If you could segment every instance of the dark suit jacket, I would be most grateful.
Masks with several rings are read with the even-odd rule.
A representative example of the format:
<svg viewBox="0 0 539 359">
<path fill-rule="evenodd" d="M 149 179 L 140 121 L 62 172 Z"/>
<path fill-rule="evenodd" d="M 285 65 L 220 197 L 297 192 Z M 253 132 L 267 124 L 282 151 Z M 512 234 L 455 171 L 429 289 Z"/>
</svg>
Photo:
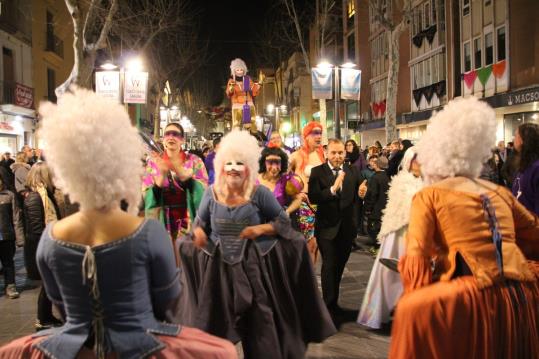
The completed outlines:
<svg viewBox="0 0 539 359">
<path fill-rule="evenodd" d="M 333 195 L 330 188 L 335 182 L 335 177 L 333 172 L 330 168 L 327 163 L 312 168 L 311 175 L 309 181 L 309 188 L 308 195 L 311 202 L 318 205 L 316 213 L 315 230 L 315 236 L 318 238 L 333 239 L 337 234 L 342 225 L 344 231 L 351 236 L 355 236 L 357 231 L 357 206 L 359 199 L 357 192 L 360 184 L 360 175 L 357 167 L 344 164 L 343 167 L 345 174 L 342 190 Z"/>
</svg>

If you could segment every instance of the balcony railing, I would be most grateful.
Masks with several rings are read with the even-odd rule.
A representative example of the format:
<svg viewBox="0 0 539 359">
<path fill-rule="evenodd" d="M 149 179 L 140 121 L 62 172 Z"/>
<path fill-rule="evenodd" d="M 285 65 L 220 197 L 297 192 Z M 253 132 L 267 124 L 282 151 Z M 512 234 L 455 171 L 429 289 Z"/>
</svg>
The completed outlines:
<svg viewBox="0 0 539 359">
<path fill-rule="evenodd" d="M 2 104 L 14 104 L 15 102 L 15 82 L 1 81 L 0 80 L 0 84 L 1 96 Z"/>
<path fill-rule="evenodd" d="M 64 57 L 64 46 L 63 41 L 53 34 L 48 34 L 46 38 L 46 46 L 45 50 L 51 52 L 55 53 L 57 55 L 62 58 Z"/>
<path fill-rule="evenodd" d="M 34 97 L 34 89 L 30 87 L 22 85 L 12 81 L 0 81 L 0 98 L 1 104 L 8 104 L 15 105 L 27 108 L 33 108 Z"/>
</svg>

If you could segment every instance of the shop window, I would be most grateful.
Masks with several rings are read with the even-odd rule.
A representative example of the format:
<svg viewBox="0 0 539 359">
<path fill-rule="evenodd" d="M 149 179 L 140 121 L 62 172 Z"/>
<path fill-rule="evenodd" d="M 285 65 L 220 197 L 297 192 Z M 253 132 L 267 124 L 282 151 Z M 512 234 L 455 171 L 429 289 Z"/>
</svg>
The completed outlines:
<svg viewBox="0 0 539 359">
<path fill-rule="evenodd" d="M 468 72 L 472 69 L 471 58 L 470 46 L 470 42 L 466 42 L 463 44 L 464 62 L 464 72 Z"/>
<path fill-rule="evenodd" d="M 501 61 L 506 59 L 506 41 L 505 26 L 504 26 L 497 29 L 497 61 Z"/>
<path fill-rule="evenodd" d="M 493 34 L 494 33 L 490 32 L 486 34 L 485 35 L 485 66 L 491 65 L 493 62 L 493 56 L 494 52 L 493 43 Z"/>
<path fill-rule="evenodd" d="M 470 13 L 470 0 L 462 0 L 462 15 L 463 17 L 469 15 Z"/>
<path fill-rule="evenodd" d="M 482 67 L 482 55 L 481 53 L 482 49 L 481 42 L 481 38 L 477 38 L 473 40 L 474 46 L 474 61 L 475 69 L 478 69 Z"/>
</svg>

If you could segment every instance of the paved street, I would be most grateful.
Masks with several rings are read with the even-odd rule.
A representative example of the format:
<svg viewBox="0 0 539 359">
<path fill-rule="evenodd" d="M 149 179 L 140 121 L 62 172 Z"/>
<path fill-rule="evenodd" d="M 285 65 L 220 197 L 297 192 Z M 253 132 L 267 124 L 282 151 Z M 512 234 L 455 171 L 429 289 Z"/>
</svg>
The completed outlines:
<svg viewBox="0 0 539 359">
<path fill-rule="evenodd" d="M 355 324 L 358 308 L 366 286 L 373 260 L 371 256 L 362 252 L 353 252 L 348 263 L 341 286 L 341 297 L 340 306 L 351 310 L 350 315 L 346 323 L 341 324 L 338 334 L 328 339 L 323 344 L 312 344 L 309 348 L 307 359 L 361 359 L 386 358 L 390 338 L 387 333 L 367 330 Z M 9 300 L 2 293 L 0 297 L 0 345 L 20 336 L 32 333 L 36 310 L 36 303 L 39 290 L 35 283 L 28 283 L 25 279 L 25 271 L 22 258 L 22 250 L 18 249 L 16 256 L 17 276 L 17 284 L 22 296 L 15 300 Z M 0 281 L 0 288 L 4 288 L 2 275 Z"/>
</svg>

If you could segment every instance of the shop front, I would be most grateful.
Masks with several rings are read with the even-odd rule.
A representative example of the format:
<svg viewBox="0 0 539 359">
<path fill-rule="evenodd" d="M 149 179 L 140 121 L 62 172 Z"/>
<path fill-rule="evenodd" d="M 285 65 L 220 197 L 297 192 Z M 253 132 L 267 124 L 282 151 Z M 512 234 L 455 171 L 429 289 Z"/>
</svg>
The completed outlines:
<svg viewBox="0 0 539 359">
<path fill-rule="evenodd" d="M 506 143 L 514 140 L 514 134 L 519 125 L 526 123 L 534 123 L 539 124 L 539 86 L 514 91 L 504 94 L 499 94 L 485 99 L 485 101 L 495 108 L 497 120 L 497 141 L 505 141 Z"/>
<path fill-rule="evenodd" d="M 35 124 L 34 111 L 32 110 L 22 108 L 12 105 L 0 105 L 0 153 L 10 152 L 14 156 L 24 145 L 28 145 L 32 147 L 37 147 L 35 139 Z"/>
</svg>

